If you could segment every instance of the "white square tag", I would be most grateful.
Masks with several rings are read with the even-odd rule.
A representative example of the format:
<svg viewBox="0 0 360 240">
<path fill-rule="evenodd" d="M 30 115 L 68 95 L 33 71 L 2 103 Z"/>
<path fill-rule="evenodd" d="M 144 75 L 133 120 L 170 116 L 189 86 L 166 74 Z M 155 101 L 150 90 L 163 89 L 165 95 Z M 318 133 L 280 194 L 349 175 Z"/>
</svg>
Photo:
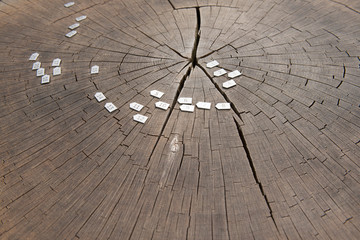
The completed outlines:
<svg viewBox="0 0 360 240">
<path fill-rule="evenodd" d="M 212 68 L 219 65 L 219 63 L 215 60 L 212 61 L 206 64 L 207 69 L 208 68 Z"/>
<path fill-rule="evenodd" d="M 32 54 L 29 58 L 30 61 L 35 61 L 38 57 L 39 55 L 40 54 L 36 52 Z"/>
<path fill-rule="evenodd" d="M 150 95 L 157 98 L 161 98 L 164 94 L 163 92 L 156 90 L 152 90 L 151 92 L 150 90 Z"/>
<path fill-rule="evenodd" d="M 33 62 L 32 70 L 36 70 L 40 68 L 41 66 L 41 62 L 35 62 L 34 64 Z"/>
<path fill-rule="evenodd" d="M 215 107 L 219 110 L 227 110 L 231 109 L 230 103 L 226 103 L 228 102 L 224 103 L 217 103 Z"/>
<path fill-rule="evenodd" d="M 105 95 L 101 92 L 96 92 L 95 95 L 96 100 L 99 102 L 100 102 L 106 99 Z"/>
<path fill-rule="evenodd" d="M 48 75 L 44 75 L 43 77 L 42 75 L 41 84 L 45 84 L 50 82 L 50 76 Z"/>
<path fill-rule="evenodd" d="M 147 121 L 148 117 L 140 114 L 137 114 L 133 116 L 133 120 L 135 120 L 137 122 L 143 123 L 143 124 Z"/>
<path fill-rule="evenodd" d="M 210 109 L 211 107 L 211 103 L 207 102 L 199 102 L 196 104 L 197 108 L 202 109 Z"/>
<path fill-rule="evenodd" d="M 70 32 L 65 35 L 66 37 L 70 38 L 74 36 L 76 33 L 77 35 L 77 31 L 74 30 Z"/>
<path fill-rule="evenodd" d="M 110 113 L 116 110 L 117 108 L 113 103 L 109 102 L 105 104 L 105 107 Z"/>
<path fill-rule="evenodd" d="M 61 60 L 60 58 L 57 58 L 53 60 L 52 65 L 54 67 L 60 66 Z"/>
<path fill-rule="evenodd" d="M 228 74 L 229 79 L 230 78 L 234 78 L 239 76 L 243 74 L 239 71 L 237 70 L 234 71 L 229 73 Z"/>
<path fill-rule="evenodd" d="M 76 3 L 72 2 L 67 2 L 69 3 L 64 4 L 64 7 L 68 8 L 74 5 Z"/>
<path fill-rule="evenodd" d="M 79 22 L 87 18 L 87 16 L 85 15 L 84 15 L 77 17 L 76 20 L 77 21 Z"/>
<path fill-rule="evenodd" d="M 37 69 L 36 77 L 37 76 L 43 76 L 45 73 L 45 69 L 44 68 L 41 68 Z"/>
<path fill-rule="evenodd" d="M 219 77 L 217 76 L 221 76 L 227 73 L 224 69 L 219 69 L 221 70 L 218 70 L 214 72 L 214 76 Z"/>
<path fill-rule="evenodd" d="M 56 76 L 61 74 L 61 67 L 55 67 L 53 70 L 53 76 Z"/>
<path fill-rule="evenodd" d="M 130 108 L 137 111 L 141 111 L 141 110 L 144 106 L 135 102 L 131 103 L 130 104 Z"/>
<path fill-rule="evenodd" d="M 95 74 L 99 73 L 99 66 L 97 65 L 95 65 L 91 67 L 91 74 Z"/>
<path fill-rule="evenodd" d="M 193 105 L 181 105 L 180 108 L 181 111 L 188 112 L 194 112 L 194 110 L 195 106 Z"/>
<path fill-rule="evenodd" d="M 68 27 L 68 28 L 72 30 L 73 30 L 79 27 L 81 25 L 79 23 L 75 23 L 71 25 Z"/>
<path fill-rule="evenodd" d="M 192 104 L 192 98 L 179 98 L 178 101 L 180 104 Z"/>
<path fill-rule="evenodd" d="M 170 105 L 170 104 L 164 102 L 158 101 L 160 102 L 156 102 L 155 105 L 156 107 L 164 110 L 167 110 Z"/>
<path fill-rule="evenodd" d="M 230 80 L 223 83 L 223 88 L 226 88 L 227 89 L 232 87 L 236 85 L 236 82 L 234 80 Z"/>
</svg>

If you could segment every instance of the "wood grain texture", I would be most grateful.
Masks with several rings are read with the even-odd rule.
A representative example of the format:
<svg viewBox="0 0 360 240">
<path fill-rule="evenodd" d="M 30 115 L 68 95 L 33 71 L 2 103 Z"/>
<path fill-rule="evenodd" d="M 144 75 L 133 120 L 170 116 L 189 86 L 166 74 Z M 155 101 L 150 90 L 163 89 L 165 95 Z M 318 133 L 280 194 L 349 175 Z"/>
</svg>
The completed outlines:
<svg viewBox="0 0 360 240">
<path fill-rule="evenodd" d="M 63 0 L 46 1 L 0 0 L 0 239 L 222 239 L 360 239 L 360 6 L 357 0 L 336 1 L 332 0 L 297 1 L 291 0 L 158 0 L 144 1 L 108 0 L 76 1 L 73 6 L 65 9 Z M 32 68 L 33 61 L 28 60 L 33 52 L 38 52 L 41 65 L 51 77 L 51 83 L 42 85 Z M 195 108 L 194 113 L 180 111 L 179 97 L 191 97 L 194 102 L 211 102 L 211 110 Z M 228 72 L 239 70 L 243 75 L 235 78 L 236 86 L 226 89 L 221 85 L 229 79 L 226 75 L 214 77 L 213 72 L 221 68 Z M 156 89 L 165 93 L 161 100 L 171 105 L 167 111 L 154 107 L 157 100 L 149 92 Z M 87 15 L 76 30 L 77 34 L 70 38 L 65 37 L 76 17 Z M 53 77 L 51 64 L 54 58 L 61 58 L 61 75 Z M 132 116 L 138 113 L 149 117 L 145 124 L 135 122 Z M 118 109 L 110 114 L 104 107 L 105 102 L 113 102 Z M 217 110 L 215 104 L 231 102 L 231 110 Z M 128 107 L 133 101 L 145 106 L 139 113 Z M 95 92 L 103 92 L 107 100 L 99 103 L 94 97 Z M 216 59 L 221 65 L 212 69 L 206 68 L 206 63 Z M 93 65 L 99 65 L 99 74 L 89 74 Z"/>
</svg>

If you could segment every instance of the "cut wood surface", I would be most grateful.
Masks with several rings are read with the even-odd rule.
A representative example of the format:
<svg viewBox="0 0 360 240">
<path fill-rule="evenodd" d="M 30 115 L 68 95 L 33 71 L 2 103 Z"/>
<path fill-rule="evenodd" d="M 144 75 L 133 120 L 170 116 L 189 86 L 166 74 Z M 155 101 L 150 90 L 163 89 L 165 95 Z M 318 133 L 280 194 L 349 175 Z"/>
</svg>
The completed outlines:
<svg viewBox="0 0 360 240">
<path fill-rule="evenodd" d="M 0 239 L 192 239 L 196 240 L 281 239 L 360 239 L 360 0 L 314 0 L 310 1 L 280 0 L 127 0 L 79 0 L 69 7 L 64 0 L 2 0 L 0 7 Z M 51 82 L 42 84 L 32 66 L 38 60 Z M 193 112 L 190 106 L 180 109 L 179 98 L 192 98 Z M 52 62 L 60 57 L 61 74 L 54 76 Z M 230 103 L 230 109 L 217 109 L 217 103 Z M 170 105 L 163 110 L 154 104 L 160 101 Z M 230 78 L 227 74 L 237 69 L 241 76 Z M 223 68 L 227 73 L 221 76 L 214 76 L 214 72 Z M 214 59 L 220 64 L 212 68 L 205 66 Z M 164 93 L 160 98 L 149 94 L 154 90 Z M 94 97 L 98 91 L 107 98 L 102 101 Z M 223 83 L 232 79 L 236 85 L 224 87 Z M 113 103 L 112 108 L 105 109 L 105 103 Z M 98 72 L 91 72 L 94 65 L 99 66 Z M 205 109 L 195 105 L 203 101 Z"/>
</svg>

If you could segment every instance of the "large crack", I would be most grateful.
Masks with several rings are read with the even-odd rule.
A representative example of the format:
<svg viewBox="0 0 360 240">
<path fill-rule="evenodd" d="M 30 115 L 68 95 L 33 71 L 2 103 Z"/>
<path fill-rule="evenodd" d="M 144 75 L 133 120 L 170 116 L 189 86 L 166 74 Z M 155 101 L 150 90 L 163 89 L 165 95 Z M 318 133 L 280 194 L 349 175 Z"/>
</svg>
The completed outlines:
<svg viewBox="0 0 360 240">
<path fill-rule="evenodd" d="M 214 81 L 214 80 L 204 67 L 199 64 L 196 57 L 197 49 L 199 45 L 201 29 L 200 30 L 201 24 L 201 20 L 200 11 L 199 7 L 196 7 L 197 19 L 197 26 L 196 30 L 194 46 L 191 59 L 193 68 L 197 66 L 201 69 L 213 84 L 218 91 L 228 103 L 230 103 L 231 108 L 236 115 L 242 120 L 241 113 L 227 95 L 221 88 L 218 83 Z M 234 121 L 238 131 L 239 136 L 243 146 L 254 178 L 263 196 L 269 210 L 270 216 L 278 232 L 279 231 L 276 222 L 274 218 L 272 209 L 270 204 L 264 191 L 262 184 L 257 175 L 257 174 L 246 140 L 240 125 L 234 117 Z"/>
<path fill-rule="evenodd" d="M 253 176 L 263 196 L 269 210 L 269 213 L 272 220 L 277 230 L 279 231 L 276 222 L 274 218 L 272 209 L 269 201 L 268 200 L 263 188 L 262 184 L 257 175 L 255 167 L 244 135 L 240 125 L 237 121 L 234 116 L 234 118 L 233 118 L 237 128 L 239 136 L 245 151 Z M 197 65 L 205 74 L 228 103 L 230 103 L 231 108 L 238 117 L 242 120 L 241 113 L 236 107 L 236 106 L 230 99 L 227 95 L 221 88 L 214 80 L 206 70 L 201 65 L 197 64 Z"/>
<path fill-rule="evenodd" d="M 149 164 L 150 160 L 152 157 L 163 133 L 175 108 L 175 106 L 180 95 L 184 87 L 186 81 L 190 75 L 192 70 L 197 66 L 198 66 L 196 54 L 198 46 L 200 39 L 200 25 L 201 21 L 200 16 L 200 12 L 199 7 L 196 7 L 197 22 L 195 30 L 195 37 L 194 44 L 191 56 L 188 63 L 184 68 L 189 64 L 191 63 L 191 66 L 189 66 L 186 72 L 181 79 L 173 100 L 170 106 L 170 109 L 167 115 L 164 123 L 160 131 L 159 135 L 150 155 L 148 159 L 149 159 L 147 165 Z M 174 51 L 182 56 L 181 54 L 174 50 Z"/>
<path fill-rule="evenodd" d="M 254 163 L 251 156 L 246 140 L 240 125 L 234 117 L 233 119 L 237 128 L 238 133 L 242 142 L 243 146 L 244 149 L 250 166 L 253 174 L 253 176 L 264 198 L 266 203 L 269 210 L 270 216 L 277 230 L 279 231 L 275 220 L 274 218 L 272 209 L 269 201 L 266 194 L 265 193 L 262 184 L 257 175 L 257 174 Z"/>
<path fill-rule="evenodd" d="M 199 7 L 196 7 L 196 11 L 197 23 L 195 31 L 195 38 L 194 45 L 192 51 L 191 59 L 190 60 L 192 64 L 192 65 L 194 69 L 198 65 L 197 56 L 197 50 L 199 45 L 201 32 L 200 28 L 201 26 L 201 18 L 200 11 Z"/>
<path fill-rule="evenodd" d="M 188 64 L 192 63 L 191 64 L 181 80 L 178 87 L 172 103 L 169 112 L 163 125 L 157 140 L 151 153 L 149 160 L 150 161 L 155 150 L 171 116 L 176 104 L 177 100 L 179 96 L 184 87 L 186 81 L 195 67 L 199 67 L 204 73 L 227 102 L 230 103 L 231 108 L 238 118 L 242 120 L 241 113 L 236 106 L 222 89 L 219 85 L 211 76 L 206 70 L 205 68 L 198 63 L 197 52 L 199 45 L 201 34 L 201 22 L 200 7 L 195 7 L 196 11 L 197 24 L 195 30 L 195 38 L 190 60 Z M 238 133 L 244 149 L 254 178 L 260 191 L 263 196 L 269 210 L 270 216 L 278 232 L 279 231 L 276 222 L 274 218 L 272 209 L 269 201 L 263 187 L 261 182 L 258 178 L 254 163 L 252 158 L 244 135 L 240 125 L 237 121 L 235 117 L 233 117 Z M 205 57 L 204 55 L 199 58 Z"/>
</svg>

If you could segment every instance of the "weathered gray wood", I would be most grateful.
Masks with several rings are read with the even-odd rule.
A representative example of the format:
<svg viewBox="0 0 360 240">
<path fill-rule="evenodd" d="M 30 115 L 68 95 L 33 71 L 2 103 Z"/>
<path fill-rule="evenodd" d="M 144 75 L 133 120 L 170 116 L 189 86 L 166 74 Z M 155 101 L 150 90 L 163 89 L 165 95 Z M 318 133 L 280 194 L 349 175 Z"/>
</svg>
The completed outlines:
<svg viewBox="0 0 360 240">
<path fill-rule="evenodd" d="M 360 108 L 360 43 L 360 3 L 355 0 L 338 1 L 326 0 L 305 1 L 251 0 L 222 1 L 210 0 L 129 1 L 125 0 L 110 0 L 81 1 L 64 8 L 65 1 L 0 1 L 0 184 L 0 239 L 360 239 Z M 194 106 L 199 102 L 211 102 L 210 110 L 195 107 L 194 112 L 182 112 L 177 99 L 182 97 L 190 97 Z M 222 84 L 230 79 L 227 74 L 214 77 L 214 72 L 222 68 L 228 73 L 237 70 L 243 74 L 232 79 L 237 84 L 225 89 Z M 52 81 L 42 86 L 32 67 L 37 60 Z M 68 39 L 69 26 L 77 22 L 76 18 L 84 15 L 74 35 Z M 61 75 L 53 76 L 53 61 L 60 57 Z M 135 113 L 149 117 L 144 124 L 132 120 Z M 112 102 L 118 109 L 110 113 L 104 108 L 105 102 Z M 169 103 L 169 109 L 158 109 L 154 104 L 159 101 Z M 216 103 L 231 103 L 228 110 L 217 110 Z M 93 95 L 102 91 L 107 101 L 98 102 Z M 128 106 L 134 102 L 144 105 L 141 110 L 135 111 Z M 149 94 L 153 89 L 163 92 L 161 100 Z M 215 59 L 219 66 L 207 69 L 206 64 Z M 90 74 L 91 66 L 99 66 L 98 74 Z M 35 52 L 40 53 L 36 59 L 28 59 Z"/>
</svg>

